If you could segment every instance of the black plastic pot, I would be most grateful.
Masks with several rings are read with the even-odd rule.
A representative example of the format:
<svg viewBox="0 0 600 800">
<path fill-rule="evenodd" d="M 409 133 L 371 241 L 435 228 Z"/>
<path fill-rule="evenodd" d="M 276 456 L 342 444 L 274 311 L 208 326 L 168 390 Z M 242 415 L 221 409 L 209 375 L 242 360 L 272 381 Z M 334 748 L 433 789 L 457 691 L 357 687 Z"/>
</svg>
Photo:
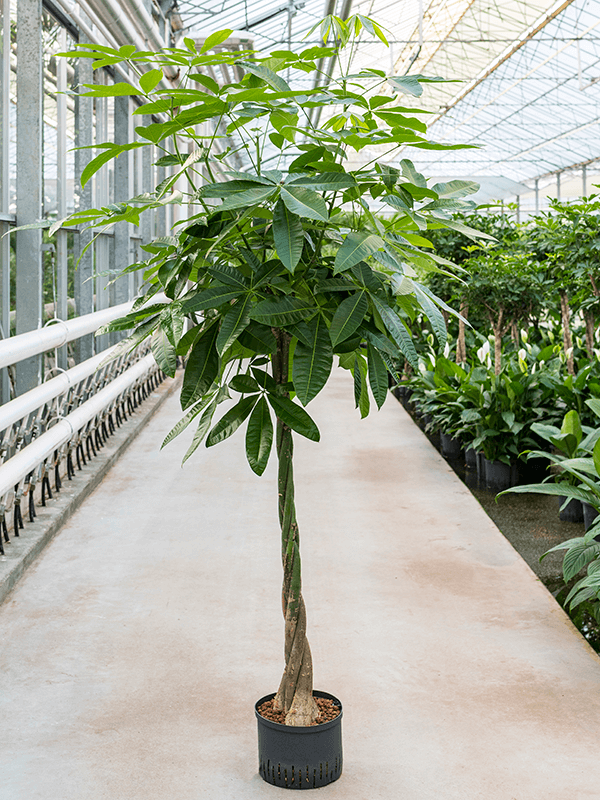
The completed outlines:
<svg viewBox="0 0 600 800">
<path fill-rule="evenodd" d="M 451 437 L 450 435 L 440 432 L 441 449 L 443 456 L 449 459 L 460 459 L 462 452 L 462 443 L 460 439 Z"/>
<path fill-rule="evenodd" d="M 477 453 L 475 449 L 471 447 L 465 448 L 465 463 L 467 468 L 473 470 L 477 470 Z"/>
<path fill-rule="evenodd" d="M 264 718 L 258 712 L 258 707 L 274 697 L 274 692 L 262 698 L 254 705 L 258 728 L 259 773 L 266 782 L 280 787 L 292 789 L 310 789 L 324 786 L 337 780 L 341 776 L 343 759 L 342 750 L 342 703 L 335 697 L 327 693 L 314 690 L 314 696 L 332 700 L 340 709 L 339 715 L 334 719 L 323 724 L 307 727 L 297 727 L 280 724 Z"/>
<path fill-rule="evenodd" d="M 425 432 L 432 444 L 439 450 L 441 446 L 440 435 L 439 429 L 435 426 L 432 414 L 426 414 L 424 419 L 426 424 L 425 428 Z"/>
<path fill-rule="evenodd" d="M 518 461 L 519 473 L 519 482 L 523 484 L 528 484 L 541 483 L 544 479 L 548 477 L 549 473 L 548 469 L 549 463 L 548 459 L 542 458 L 533 458 L 526 461 L 522 460 Z"/>
<path fill-rule="evenodd" d="M 580 523 L 584 521 L 583 510 L 581 501 L 573 498 L 569 501 L 567 505 L 563 510 L 559 511 L 559 517 L 561 521 Z M 566 496 L 558 496 L 559 504 L 559 509 L 566 499 Z"/>
<path fill-rule="evenodd" d="M 588 503 L 582 501 L 583 519 L 586 533 L 588 530 L 599 515 L 594 507 Z"/>
<path fill-rule="evenodd" d="M 511 465 L 503 462 L 484 459 L 485 469 L 485 477 L 486 487 L 491 490 L 499 492 L 510 488 L 513 483 L 513 470 Z"/>
<path fill-rule="evenodd" d="M 483 451 L 477 451 L 476 455 L 477 457 L 477 474 L 479 482 L 481 486 L 485 485 L 485 462 L 486 460 Z"/>
</svg>

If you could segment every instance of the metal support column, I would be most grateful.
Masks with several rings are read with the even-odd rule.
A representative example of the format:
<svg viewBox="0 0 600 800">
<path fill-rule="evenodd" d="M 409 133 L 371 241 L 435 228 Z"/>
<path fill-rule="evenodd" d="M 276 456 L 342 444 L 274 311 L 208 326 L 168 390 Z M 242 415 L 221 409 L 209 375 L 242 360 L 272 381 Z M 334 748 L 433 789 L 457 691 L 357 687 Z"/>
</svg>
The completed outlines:
<svg viewBox="0 0 600 800">
<path fill-rule="evenodd" d="M 66 59 L 60 57 L 57 61 L 57 217 L 62 220 L 67 214 L 67 99 L 66 95 L 67 85 L 67 64 Z M 54 316 L 63 320 L 68 319 L 68 232 L 60 230 L 56 235 L 57 300 L 57 306 L 54 310 Z M 68 366 L 67 359 L 67 347 L 65 345 L 57 350 L 57 367 L 66 370 Z M 60 34 L 60 47 L 63 52 L 67 50 L 67 40 L 66 31 L 63 27 Z"/>
<path fill-rule="evenodd" d="M 125 151 L 114 161 L 114 202 L 118 203 L 126 200 L 132 196 L 133 169 L 131 163 L 131 151 Z M 132 130 L 130 105 L 131 101 L 129 95 L 114 98 L 114 142 L 121 145 L 130 143 Z M 131 264 L 131 248 L 130 223 L 122 222 L 114 224 L 114 251 L 113 268 L 118 271 L 123 270 Z M 116 279 L 110 288 L 111 296 L 111 305 L 122 304 L 130 299 L 130 293 L 131 275 L 125 275 Z M 118 341 L 123 337 L 113 332 L 111 336 L 111 343 Z"/>
<path fill-rule="evenodd" d="M 96 310 L 102 310 L 108 307 L 110 298 L 108 286 L 109 280 L 107 273 L 110 266 L 109 254 L 111 237 L 106 234 L 100 234 L 95 242 L 96 276 L 95 282 L 96 302 Z M 96 139 L 97 143 L 107 142 L 109 138 L 108 127 L 108 98 L 96 98 L 95 103 L 96 125 Z M 110 202 L 109 185 L 110 173 L 108 165 L 104 165 L 96 174 L 96 207 L 107 207 Z M 109 338 L 106 334 L 96 338 L 96 351 L 100 352 L 109 346 Z M 99 70 L 96 75 L 97 83 L 107 84 L 107 73 L 103 70 Z"/>
<path fill-rule="evenodd" d="M 539 179 L 535 178 L 535 214 L 539 213 Z"/>
<path fill-rule="evenodd" d="M 90 245 L 94 232 L 85 229 L 85 225 L 81 225 L 79 234 L 76 238 L 75 252 L 77 257 L 74 276 L 74 291 L 76 311 L 79 316 L 93 312 L 93 294 L 94 246 Z M 77 91 L 75 109 L 75 135 L 76 147 L 87 147 L 93 143 L 93 98 L 82 97 L 81 93 L 86 91 L 84 84 L 93 84 L 93 72 L 90 58 L 80 58 L 77 64 Z M 92 181 L 81 187 L 81 176 L 85 168 L 95 155 L 91 149 L 84 149 L 75 151 L 75 187 L 79 195 L 79 210 L 93 208 Z M 78 340 L 75 347 L 76 359 L 78 363 L 94 355 L 94 336 L 89 334 Z"/>
<path fill-rule="evenodd" d="M 155 223 L 156 227 L 155 232 L 155 237 L 165 237 L 167 234 L 167 229 L 166 206 L 161 206 L 154 211 L 155 217 Z M 166 170 L 163 166 L 156 168 L 156 181 L 158 185 L 164 181 L 167 176 Z"/>
<path fill-rule="evenodd" d="M 587 166 L 583 164 L 582 171 L 582 196 L 585 197 L 587 196 Z"/>
<path fill-rule="evenodd" d="M 17 11 L 17 211 L 17 224 L 21 226 L 38 222 L 42 216 L 42 193 L 43 171 L 42 148 L 43 114 L 42 92 L 43 84 L 42 33 L 42 0 L 19 0 Z M 16 334 L 42 327 L 42 233 L 40 229 L 20 230 L 16 234 Z M 16 393 L 20 395 L 38 385 L 42 379 L 42 357 L 37 355 L 20 362 L 16 369 Z"/>
<path fill-rule="evenodd" d="M 155 187 L 153 179 L 153 146 L 148 146 L 137 152 L 141 154 L 141 192 L 152 192 Z M 148 210 L 143 213 L 140 222 L 140 229 L 143 245 L 148 243 L 154 238 L 153 223 L 154 210 Z M 149 116 L 144 116 L 142 124 L 144 126 L 150 125 L 153 119 Z"/>
<path fill-rule="evenodd" d="M 0 332 L 1 338 L 9 337 L 10 331 L 10 236 L 4 236 L 10 229 L 8 218 L 10 201 L 9 168 L 10 118 L 10 4 L 9 0 L 0 0 L 0 212 L 6 219 L 0 220 L 0 237 Z M 3 368 L 0 372 L 0 403 L 6 403 L 10 398 L 10 382 L 7 368 Z"/>
<path fill-rule="evenodd" d="M 556 182 L 557 200 L 560 201 L 561 197 L 561 174 L 559 171 L 556 176 Z"/>
</svg>

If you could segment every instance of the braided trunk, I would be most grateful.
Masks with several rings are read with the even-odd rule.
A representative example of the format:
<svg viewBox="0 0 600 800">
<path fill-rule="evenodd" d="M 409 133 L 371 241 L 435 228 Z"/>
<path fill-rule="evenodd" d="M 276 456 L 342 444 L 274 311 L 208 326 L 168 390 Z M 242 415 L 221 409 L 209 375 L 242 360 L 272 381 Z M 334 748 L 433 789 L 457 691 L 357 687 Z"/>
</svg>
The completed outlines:
<svg viewBox="0 0 600 800">
<path fill-rule="evenodd" d="M 306 634 L 306 611 L 301 592 L 301 567 L 299 547 L 299 535 L 295 509 L 293 474 L 293 444 L 291 428 L 277 418 L 276 440 L 278 463 L 278 502 L 282 539 L 283 584 L 282 595 L 282 604 L 285 621 L 285 668 L 278 691 L 274 700 L 274 709 L 286 712 L 285 724 L 295 726 L 307 726 L 314 722 L 319 711 L 313 697 L 313 677 L 311 653 Z M 277 340 L 277 351 L 273 358 L 274 380 L 280 385 L 287 383 L 288 377 L 289 345 L 290 335 L 275 328 L 274 333 Z"/>
</svg>

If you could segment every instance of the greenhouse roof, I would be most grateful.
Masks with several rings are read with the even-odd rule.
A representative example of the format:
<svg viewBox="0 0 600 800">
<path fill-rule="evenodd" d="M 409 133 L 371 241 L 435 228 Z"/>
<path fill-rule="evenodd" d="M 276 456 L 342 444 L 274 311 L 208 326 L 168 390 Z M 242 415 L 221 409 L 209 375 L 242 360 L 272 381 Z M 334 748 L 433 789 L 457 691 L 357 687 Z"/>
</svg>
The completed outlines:
<svg viewBox="0 0 600 800">
<path fill-rule="evenodd" d="M 430 175 L 475 176 L 493 183 L 501 178 L 511 185 L 600 158 L 600 0 L 406 0 L 402 2 L 337 0 L 336 14 L 344 17 L 355 12 L 367 14 L 382 24 L 388 33 L 390 47 L 363 35 L 355 57 L 355 67 L 373 66 L 395 74 L 417 73 L 445 78 L 452 82 L 430 85 L 418 103 L 430 113 L 430 136 L 439 142 L 476 144 L 476 149 L 441 152 L 405 150 L 401 157 L 409 157 Z M 215 30 L 232 27 L 241 38 L 250 39 L 258 51 L 286 48 L 298 49 L 317 42 L 316 33 L 305 39 L 310 28 L 336 5 L 333 0 L 293 0 L 274 4 L 269 0 L 179 0 L 179 8 L 188 37 L 202 38 Z"/>
</svg>

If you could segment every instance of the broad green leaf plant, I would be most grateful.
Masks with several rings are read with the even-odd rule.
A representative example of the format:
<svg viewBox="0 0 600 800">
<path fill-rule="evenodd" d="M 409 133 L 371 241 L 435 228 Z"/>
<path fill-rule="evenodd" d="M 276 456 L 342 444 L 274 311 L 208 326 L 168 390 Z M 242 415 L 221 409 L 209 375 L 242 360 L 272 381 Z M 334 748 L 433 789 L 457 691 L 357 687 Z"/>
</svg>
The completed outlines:
<svg viewBox="0 0 600 800">
<path fill-rule="evenodd" d="M 301 591 L 300 554 L 293 485 L 293 432 L 318 442 L 319 429 L 305 408 L 327 384 L 334 362 L 351 373 L 354 398 L 362 418 L 387 398 L 389 374 L 397 381 L 394 366 L 402 357 L 417 367 L 416 351 L 405 320 L 417 311 L 426 314 L 442 341 L 446 332 L 441 309 L 452 311 L 415 277 L 444 267 L 448 262 L 435 254 L 422 232 L 454 224 L 452 214 L 475 185 L 462 181 L 430 186 L 408 158 L 398 158 L 403 147 L 447 149 L 428 140 L 419 109 L 401 104 L 398 93 L 418 98 L 429 79 L 421 75 L 389 78 L 379 69 L 351 73 L 353 47 L 362 30 L 386 40 L 374 21 L 358 14 L 346 20 L 330 16 L 317 26 L 324 42 L 333 35 L 334 45 L 310 46 L 299 54 L 283 49 L 267 56 L 224 49 L 231 31 L 220 31 L 200 43 L 185 38 L 184 46 L 155 53 L 82 44 L 73 55 L 92 59 L 95 69 L 120 63 L 128 69 L 134 84 L 88 85 L 88 97 L 133 94 L 143 101 L 134 113 L 136 120 L 153 119 L 135 128 L 140 140 L 126 145 L 102 144 L 81 178 L 85 184 L 102 165 L 134 148 L 150 147 L 171 174 L 151 192 L 99 209 L 75 213 L 68 220 L 97 228 L 120 222 L 138 223 L 141 214 L 166 203 L 189 205 L 192 215 L 176 224 L 170 235 L 144 246 L 149 258 L 128 268 L 143 271 L 145 285 L 130 314 L 103 330 L 129 330 L 120 350 L 132 349 L 149 336 L 159 368 L 173 377 L 178 358 L 186 362 L 180 398 L 184 416 L 166 438 L 166 444 L 193 424 L 195 430 L 184 461 L 204 442 L 208 448 L 228 438 L 246 422 L 246 459 L 256 475 L 262 475 L 274 447 L 278 461 L 278 491 L 284 577 L 285 669 L 274 703 L 290 725 L 310 725 L 318 713 L 312 695 L 312 661 L 306 634 L 306 611 Z M 314 75 L 332 57 L 340 76 L 317 88 L 294 89 L 294 76 Z M 163 76 L 168 66 L 178 71 L 179 83 L 171 89 Z M 362 167 L 349 168 L 349 156 L 359 154 Z M 320 128 L 312 124 L 321 108 L 325 113 Z M 222 84 L 214 78 L 218 74 L 230 76 Z"/>
</svg>

